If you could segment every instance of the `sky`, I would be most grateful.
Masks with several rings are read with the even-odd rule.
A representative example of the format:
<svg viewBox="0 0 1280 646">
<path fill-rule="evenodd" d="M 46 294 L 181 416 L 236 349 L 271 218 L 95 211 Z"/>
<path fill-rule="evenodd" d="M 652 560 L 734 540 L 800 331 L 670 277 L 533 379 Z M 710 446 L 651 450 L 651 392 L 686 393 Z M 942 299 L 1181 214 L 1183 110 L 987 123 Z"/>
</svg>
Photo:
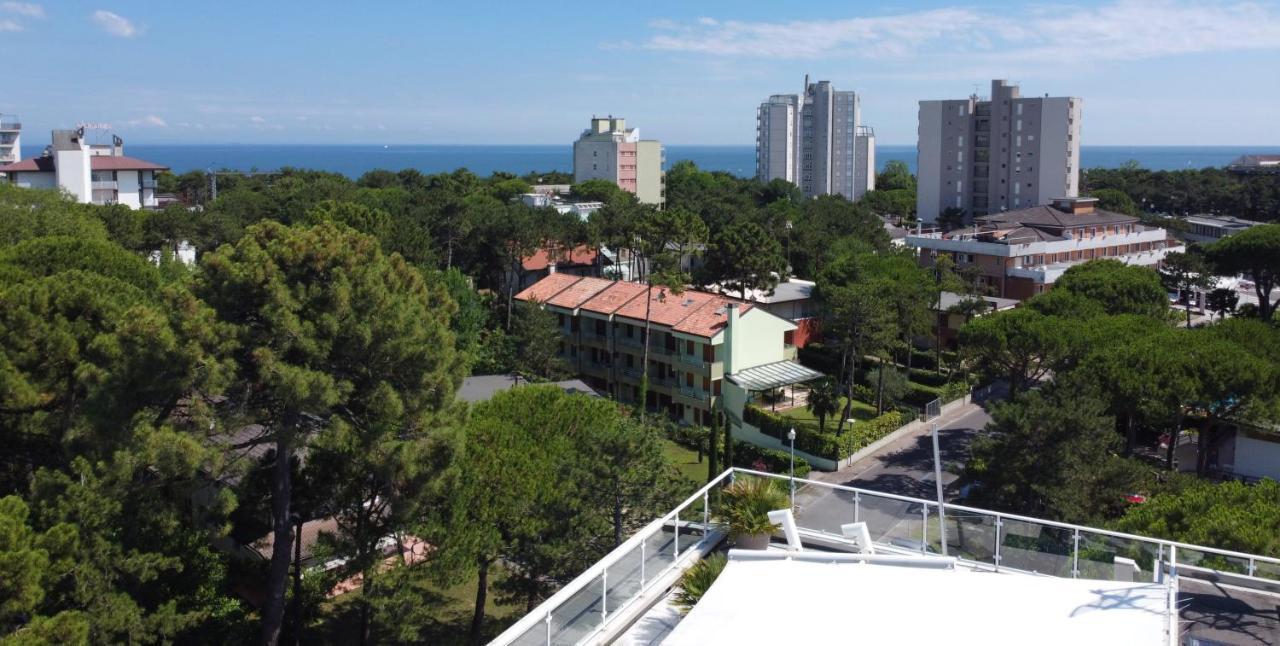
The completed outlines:
<svg viewBox="0 0 1280 646">
<path fill-rule="evenodd" d="M 994 77 L 1019 82 L 1024 94 L 1082 97 L 1084 145 L 1280 145 L 1280 1 L 1112 0 L 1023 4 L 900 1 L 883 3 L 817 0 L 791 4 L 774 0 L 603 2 L 361 2 L 188 2 L 51 0 L 42 2 L 0 1 L 0 54 L 6 62 L 0 113 L 19 115 L 24 125 L 24 147 L 46 144 L 49 130 L 85 122 L 108 124 L 130 143 L 568 144 L 598 115 L 622 115 L 646 137 L 678 145 L 752 145 L 757 105 L 770 94 L 800 92 L 805 74 L 860 93 L 864 124 L 874 127 L 880 144 L 915 144 L 917 101 L 987 94 Z"/>
</svg>

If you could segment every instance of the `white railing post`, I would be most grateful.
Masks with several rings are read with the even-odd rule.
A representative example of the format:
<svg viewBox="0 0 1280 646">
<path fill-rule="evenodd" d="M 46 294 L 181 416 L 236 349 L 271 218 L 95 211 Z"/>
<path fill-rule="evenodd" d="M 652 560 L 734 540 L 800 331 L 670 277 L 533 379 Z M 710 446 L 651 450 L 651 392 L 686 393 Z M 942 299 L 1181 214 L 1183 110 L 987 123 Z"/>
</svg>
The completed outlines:
<svg viewBox="0 0 1280 646">
<path fill-rule="evenodd" d="M 545 617 L 544 621 L 546 630 L 546 642 L 547 646 L 552 646 L 552 631 L 551 627 L 552 617 L 550 612 L 548 612 Z"/>
<path fill-rule="evenodd" d="M 1072 578 L 1079 578 L 1079 564 L 1080 536 L 1079 529 L 1073 529 L 1073 550 L 1072 573 Z"/>
<path fill-rule="evenodd" d="M 674 517 L 674 547 L 673 560 L 679 558 L 680 551 L 679 550 L 679 537 L 680 525 L 679 512 L 677 511 Z"/>
<path fill-rule="evenodd" d="M 640 584 L 642 590 L 645 587 L 646 583 L 646 544 L 642 541 L 640 544 Z"/>
<path fill-rule="evenodd" d="M 607 598 L 607 569 L 601 573 L 601 619 L 602 625 L 606 622 L 608 617 Z"/>
<path fill-rule="evenodd" d="M 1248 563 L 1248 574 L 1251 578 L 1255 575 L 1255 571 L 1256 567 L 1255 563 L 1255 559 L 1251 557 Z"/>
<path fill-rule="evenodd" d="M 859 522 L 860 506 L 860 492 L 854 491 L 854 509 L 853 522 Z"/>
<path fill-rule="evenodd" d="M 1164 569 L 1163 565 L 1164 557 L 1164 543 L 1158 543 L 1158 551 L 1153 574 L 1153 582 L 1158 583 L 1163 583 L 1164 575 Z"/>
<path fill-rule="evenodd" d="M 1170 576 L 1176 579 L 1177 575 L 1177 545 L 1170 545 Z"/>
<path fill-rule="evenodd" d="M 922 528 L 921 553 L 927 553 L 928 549 L 927 550 L 928 535 L 927 531 L 928 519 L 928 503 L 922 503 Z"/>
<path fill-rule="evenodd" d="M 709 531 L 709 492 L 704 492 L 703 497 L 703 535 L 704 539 Z"/>
<path fill-rule="evenodd" d="M 995 541 L 993 559 L 995 569 L 998 573 L 1001 559 L 1001 536 L 1003 523 L 1000 515 L 996 514 L 995 525 Z"/>
</svg>

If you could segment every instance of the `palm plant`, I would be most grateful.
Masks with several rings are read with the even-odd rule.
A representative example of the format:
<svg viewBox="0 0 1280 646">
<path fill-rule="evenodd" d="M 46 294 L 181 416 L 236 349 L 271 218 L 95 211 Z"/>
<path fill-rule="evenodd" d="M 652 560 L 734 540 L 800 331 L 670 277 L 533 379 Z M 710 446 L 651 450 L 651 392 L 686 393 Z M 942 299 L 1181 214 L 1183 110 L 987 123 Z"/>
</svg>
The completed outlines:
<svg viewBox="0 0 1280 646">
<path fill-rule="evenodd" d="M 839 410 L 840 403 L 840 396 L 837 385 L 831 379 L 825 379 L 814 384 L 809 391 L 806 407 L 818 420 L 820 432 L 825 432 L 825 419 Z"/>
<path fill-rule="evenodd" d="M 674 602 L 681 610 L 682 614 L 687 614 L 690 609 L 695 606 L 719 576 L 727 563 L 727 557 L 722 553 L 717 553 L 695 563 L 683 573 L 680 583 L 680 590 L 675 594 Z"/>
<path fill-rule="evenodd" d="M 768 512 L 789 507 L 788 495 L 773 480 L 764 478 L 740 477 L 723 490 L 723 502 L 719 516 L 721 521 L 727 525 L 730 536 L 736 539 L 740 537 L 752 537 L 771 534 L 777 527 L 768 519 Z"/>
</svg>

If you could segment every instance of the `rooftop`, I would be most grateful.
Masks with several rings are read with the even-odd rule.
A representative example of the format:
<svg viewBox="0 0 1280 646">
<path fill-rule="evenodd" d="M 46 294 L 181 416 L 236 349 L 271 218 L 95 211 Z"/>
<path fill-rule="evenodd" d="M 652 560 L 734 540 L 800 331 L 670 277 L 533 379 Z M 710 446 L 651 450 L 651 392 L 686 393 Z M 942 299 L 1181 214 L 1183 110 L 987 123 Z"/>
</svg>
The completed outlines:
<svg viewBox="0 0 1280 646">
<path fill-rule="evenodd" d="M 540 248 L 532 255 L 522 259 L 522 268 L 527 271 L 538 271 L 547 269 L 552 262 L 560 266 L 577 265 L 592 265 L 596 261 L 597 253 L 594 249 L 584 245 L 573 249 L 566 253 L 564 250 L 554 250 L 547 248 Z"/>
<path fill-rule="evenodd" d="M 168 167 L 147 161 L 125 156 L 95 155 L 90 157 L 90 169 L 96 171 L 119 170 L 167 170 Z M 0 172 L 55 172 L 54 160 L 52 156 L 40 156 L 1 166 Z"/>
<path fill-rule="evenodd" d="M 1138 221 L 1136 217 L 1089 207 L 1069 209 L 1056 204 L 1037 206 L 977 217 L 977 222 L 993 225 L 1020 225 L 1026 227 L 1047 227 L 1056 229 L 1117 223 L 1130 223 Z"/>
<path fill-rule="evenodd" d="M 1269 618 L 1280 599 L 1280 559 L 1115 532 L 946 503 L 943 524 L 937 502 L 797 478 L 792 509 L 780 510 L 783 532 L 766 551 L 730 550 L 728 566 L 685 617 L 671 610 L 669 592 L 687 567 L 720 548 L 726 533 L 718 521 L 717 489 L 737 477 L 771 478 L 785 485 L 789 477 L 744 469 L 730 469 L 687 498 L 675 509 L 650 523 L 506 630 L 491 644 L 632 643 L 850 643 L 1119 644 L 1175 644 L 1185 636 L 1211 643 L 1278 643 L 1280 624 Z"/>
<path fill-rule="evenodd" d="M 965 295 L 953 292 L 944 291 L 940 293 L 939 305 L 937 309 L 944 312 L 958 305 L 962 302 L 969 299 L 975 299 L 980 300 L 986 303 L 989 309 L 996 311 L 1010 309 L 1017 306 L 1020 301 L 1013 299 L 1002 298 L 987 296 L 981 296 Z"/>
<path fill-rule="evenodd" d="M 570 276 L 556 273 L 548 276 L 515 296 L 517 300 L 528 301 L 532 300 L 568 309 L 580 308 L 590 312 L 624 317 L 643 322 L 646 316 L 645 292 L 649 292 L 647 315 L 652 324 L 665 326 L 679 332 L 709 338 L 715 336 L 728 322 L 726 304 L 740 302 L 741 314 L 750 310 L 751 305 L 722 295 L 694 290 L 685 290 L 678 294 L 671 292 L 669 288 L 656 286 L 648 291 L 645 284 L 586 277 Z"/>
<path fill-rule="evenodd" d="M 517 375 L 503 374 L 494 375 L 478 375 L 465 378 L 456 395 L 459 400 L 473 403 L 487 400 L 497 393 L 530 383 L 525 379 Z M 592 396 L 599 396 L 592 388 L 580 380 L 572 379 L 553 383 L 567 393 L 572 394 L 584 394 Z"/>
</svg>

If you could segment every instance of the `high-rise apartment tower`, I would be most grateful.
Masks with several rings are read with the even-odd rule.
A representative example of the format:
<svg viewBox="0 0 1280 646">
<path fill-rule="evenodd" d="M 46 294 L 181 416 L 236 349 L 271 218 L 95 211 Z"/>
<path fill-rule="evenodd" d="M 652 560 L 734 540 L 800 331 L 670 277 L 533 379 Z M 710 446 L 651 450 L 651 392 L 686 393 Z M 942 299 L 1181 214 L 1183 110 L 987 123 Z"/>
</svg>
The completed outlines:
<svg viewBox="0 0 1280 646">
<path fill-rule="evenodd" d="M 1020 97 L 1019 87 L 1004 80 L 993 80 L 989 100 L 973 95 L 966 99 L 920 101 L 919 106 L 917 212 L 923 221 L 935 221 L 946 208 L 961 209 L 969 222 L 973 217 L 1046 204 L 1058 198 L 1078 197 L 1078 181 L 1082 99 L 1071 97 Z"/>
<path fill-rule="evenodd" d="M 774 95 L 761 104 L 757 113 L 756 176 L 763 181 L 782 179 L 795 183 L 807 197 L 826 194 L 838 194 L 852 200 L 860 198 L 866 191 L 874 189 L 874 132 L 860 123 L 860 98 L 854 91 L 836 91 L 828 80 L 810 84 L 806 77 L 804 94 Z"/>
</svg>

